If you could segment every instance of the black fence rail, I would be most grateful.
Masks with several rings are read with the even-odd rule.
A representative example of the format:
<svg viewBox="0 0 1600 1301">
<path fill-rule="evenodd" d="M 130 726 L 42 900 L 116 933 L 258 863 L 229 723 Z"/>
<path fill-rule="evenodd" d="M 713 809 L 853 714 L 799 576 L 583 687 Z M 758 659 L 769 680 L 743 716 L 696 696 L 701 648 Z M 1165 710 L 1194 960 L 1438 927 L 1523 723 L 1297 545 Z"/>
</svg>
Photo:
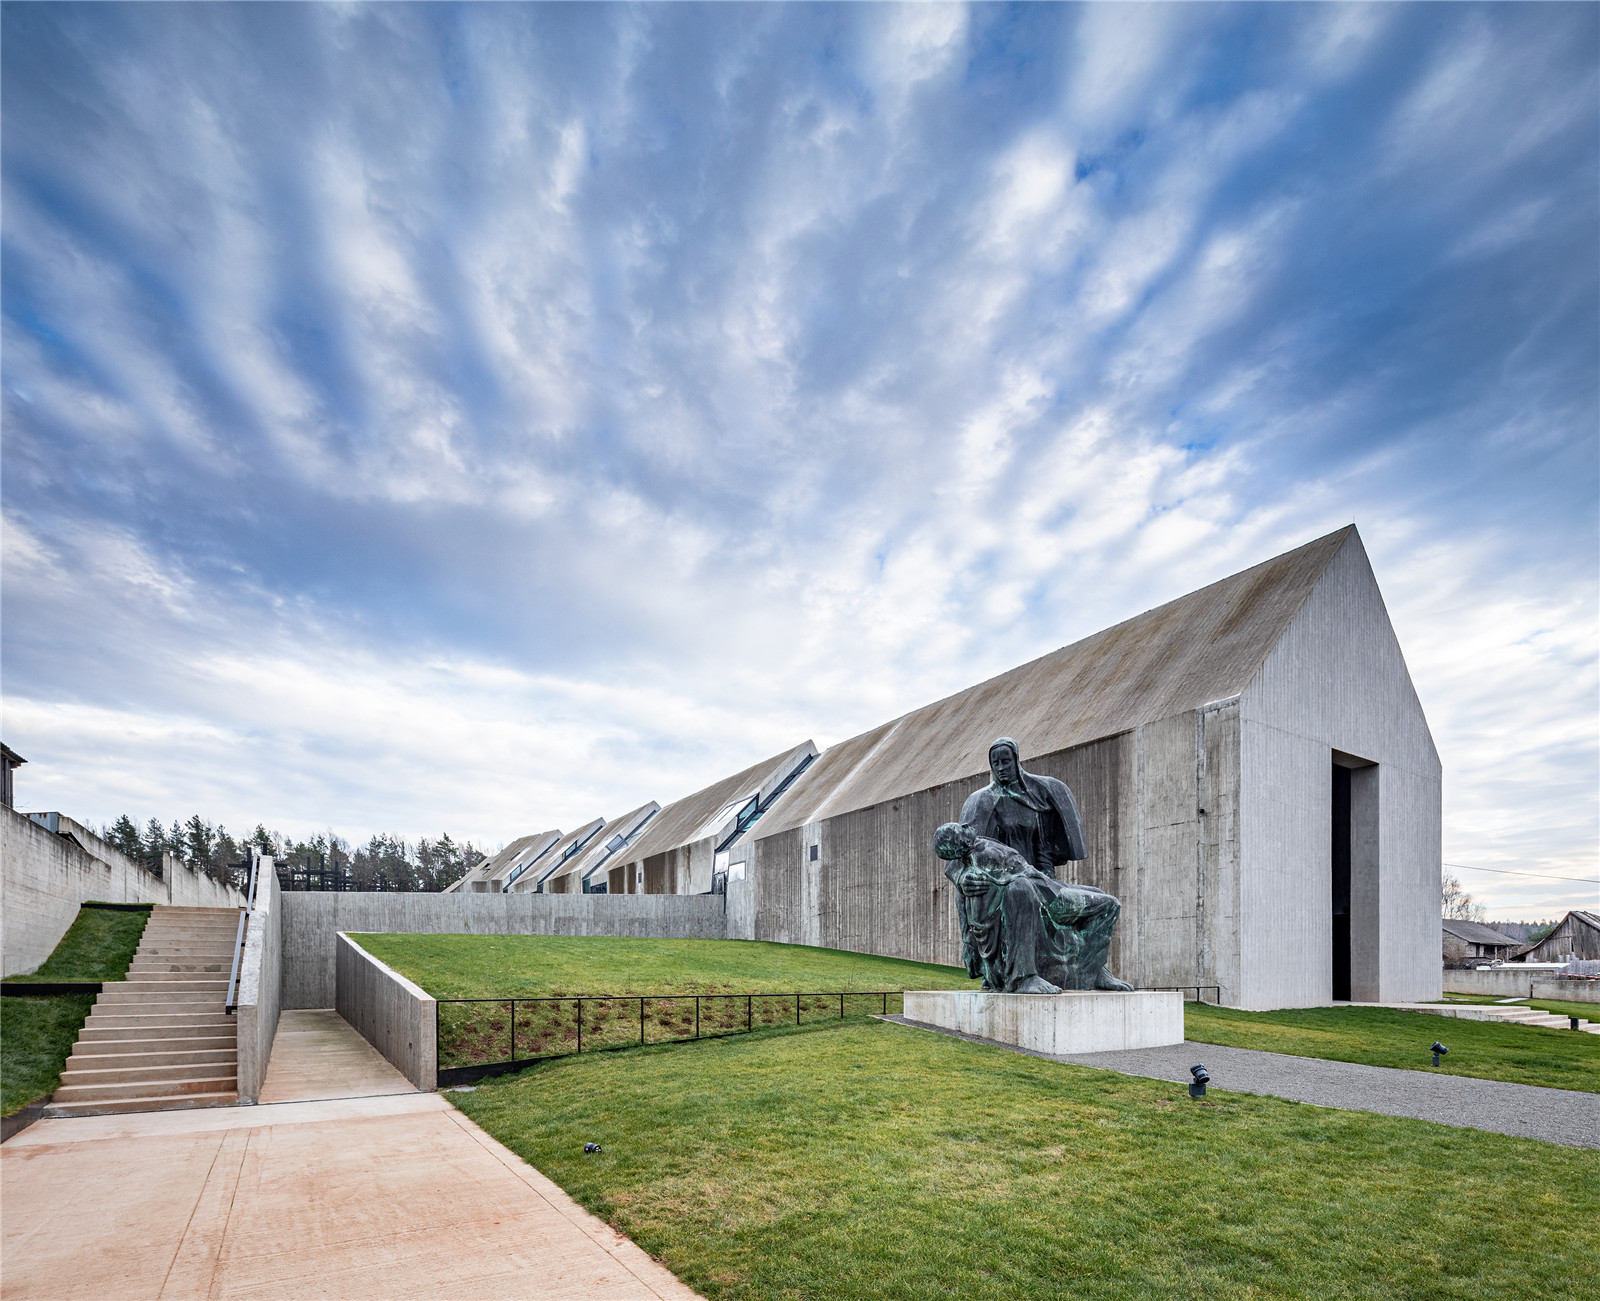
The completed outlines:
<svg viewBox="0 0 1600 1301">
<path fill-rule="evenodd" d="M 584 1053 L 723 1037 L 771 1027 L 902 1011 L 901 991 L 834 991 L 826 992 L 634 995 L 465 999 L 439 999 L 436 1003 L 436 1067 L 439 1086 L 464 1084 L 521 1069 L 536 1062 Z"/>
<path fill-rule="evenodd" d="M 1179 992 L 1187 995 L 1192 992 L 1193 997 L 1192 1001 L 1205 1002 L 1204 992 L 1210 990 L 1214 996 L 1211 1001 L 1219 1005 L 1221 1001 L 1221 987 L 1217 985 L 1198 985 L 1196 986 L 1140 987 L 1141 991 L 1148 989 L 1153 992 Z"/>
</svg>

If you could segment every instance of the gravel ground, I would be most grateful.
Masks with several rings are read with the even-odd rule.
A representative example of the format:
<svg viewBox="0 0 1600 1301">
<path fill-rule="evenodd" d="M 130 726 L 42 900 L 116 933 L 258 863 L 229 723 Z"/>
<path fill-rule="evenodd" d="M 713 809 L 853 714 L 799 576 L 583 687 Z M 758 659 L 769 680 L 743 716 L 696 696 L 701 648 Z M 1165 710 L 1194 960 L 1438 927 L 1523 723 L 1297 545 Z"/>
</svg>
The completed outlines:
<svg viewBox="0 0 1600 1301">
<path fill-rule="evenodd" d="M 1156 1048 L 1061 1056 L 1039 1053 L 890 1016 L 885 1019 L 1033 1056 L 1188 1085 L 1191 1065 L 1204 1064 L 1211 1077 L 1210 1087 L 1275 1096 L 1315 1105 L 1411 1118 L 1541 1140 L 1568 1146 L 1600 1149 L 1600 1095 L 1429 1072 L 1370 1066 L 1193 1042 Z"/>
</svg>

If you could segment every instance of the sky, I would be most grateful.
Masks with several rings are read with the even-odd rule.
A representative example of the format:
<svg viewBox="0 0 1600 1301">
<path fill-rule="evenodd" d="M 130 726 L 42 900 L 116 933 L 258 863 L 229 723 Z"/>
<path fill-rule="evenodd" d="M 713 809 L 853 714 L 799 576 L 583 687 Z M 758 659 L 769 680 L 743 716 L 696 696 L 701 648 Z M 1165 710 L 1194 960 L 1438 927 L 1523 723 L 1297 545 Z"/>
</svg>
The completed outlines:
<svg viewBox="0 0 1600 1301">
<path fill-rule="evenodd" d="M 809 737 L 822 747 L 1354 521 L 1360 528 L 1445 766 L 1444 858 L 1497 919 L 1536 919 L 1595 904 L 1600 815 L 1600 6 L 1285 5 L 62 5 L 0 6 L 0 366 L 4 740 L 22 755 L 17 804 L 102 822 L 202 814 L 233 829 L 469 837 L 486 846 L 684 794 Z"/>
</svg>

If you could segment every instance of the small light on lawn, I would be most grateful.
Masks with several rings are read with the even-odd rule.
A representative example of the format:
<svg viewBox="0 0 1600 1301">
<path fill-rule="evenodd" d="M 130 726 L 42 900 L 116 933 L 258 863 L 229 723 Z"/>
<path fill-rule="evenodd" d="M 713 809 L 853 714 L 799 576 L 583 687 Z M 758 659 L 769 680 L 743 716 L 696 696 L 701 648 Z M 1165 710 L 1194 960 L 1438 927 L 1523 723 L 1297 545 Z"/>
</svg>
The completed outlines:
<svg viewBox="0 0 1600 1301">
<path fill-rule="evenodd" d="M 1431 1050 L 1433 1055 L 1432 1065 L 1437 1068 L 1440 1064 L 1440 1058 L 1442 1054 L 1446 1054 L 1450 1051 L 1442 1043 L 1435 1041 L 1432 1046 Z"/>
<path fill-rule="evenodd" d="M 1203 1064 L 1197 1064 L 1191 1068 L 1193 1080 L 1189 1087 L 1189 1095 L 1193 1098 L 1205 1098 L 1207 1083 L 1210 1079 L 1209 1074 Z"/>
<path fill-rule="evenodd" d="M 600 1144 L 593 1142 L 586 1142 L 584 1148 L 585 1154 L 598 1154 L 602 1152 L 602 1148 Z"/>
<path fill-rule="evenodd" d="M 1575 1031 L 1578 1027 L 1578 1018 L 1574 1016 L 1570 1016 L 1566 1019 L 1572 1022 L 1572 1027 Z"/>
</svg>

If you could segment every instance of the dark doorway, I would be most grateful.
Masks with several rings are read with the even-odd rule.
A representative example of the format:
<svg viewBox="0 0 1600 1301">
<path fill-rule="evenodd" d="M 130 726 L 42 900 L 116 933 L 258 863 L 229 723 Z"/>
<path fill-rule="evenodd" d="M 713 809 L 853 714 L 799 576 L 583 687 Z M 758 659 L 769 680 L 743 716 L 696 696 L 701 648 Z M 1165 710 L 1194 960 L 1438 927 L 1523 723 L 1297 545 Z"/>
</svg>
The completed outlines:
<svg viewBox="0 0 1600 1301">
<path fill-rule="evenodd" d="M 1331 823 L 1332 873 L 1331 903 L 1332 923 L 1332 999 L 1347 1002 L 1351 997 L 1351 862 L 1352 830 L 1351 769 L 1335 764 L 1332 768 L 1332 816 Z"/>
</svg>

